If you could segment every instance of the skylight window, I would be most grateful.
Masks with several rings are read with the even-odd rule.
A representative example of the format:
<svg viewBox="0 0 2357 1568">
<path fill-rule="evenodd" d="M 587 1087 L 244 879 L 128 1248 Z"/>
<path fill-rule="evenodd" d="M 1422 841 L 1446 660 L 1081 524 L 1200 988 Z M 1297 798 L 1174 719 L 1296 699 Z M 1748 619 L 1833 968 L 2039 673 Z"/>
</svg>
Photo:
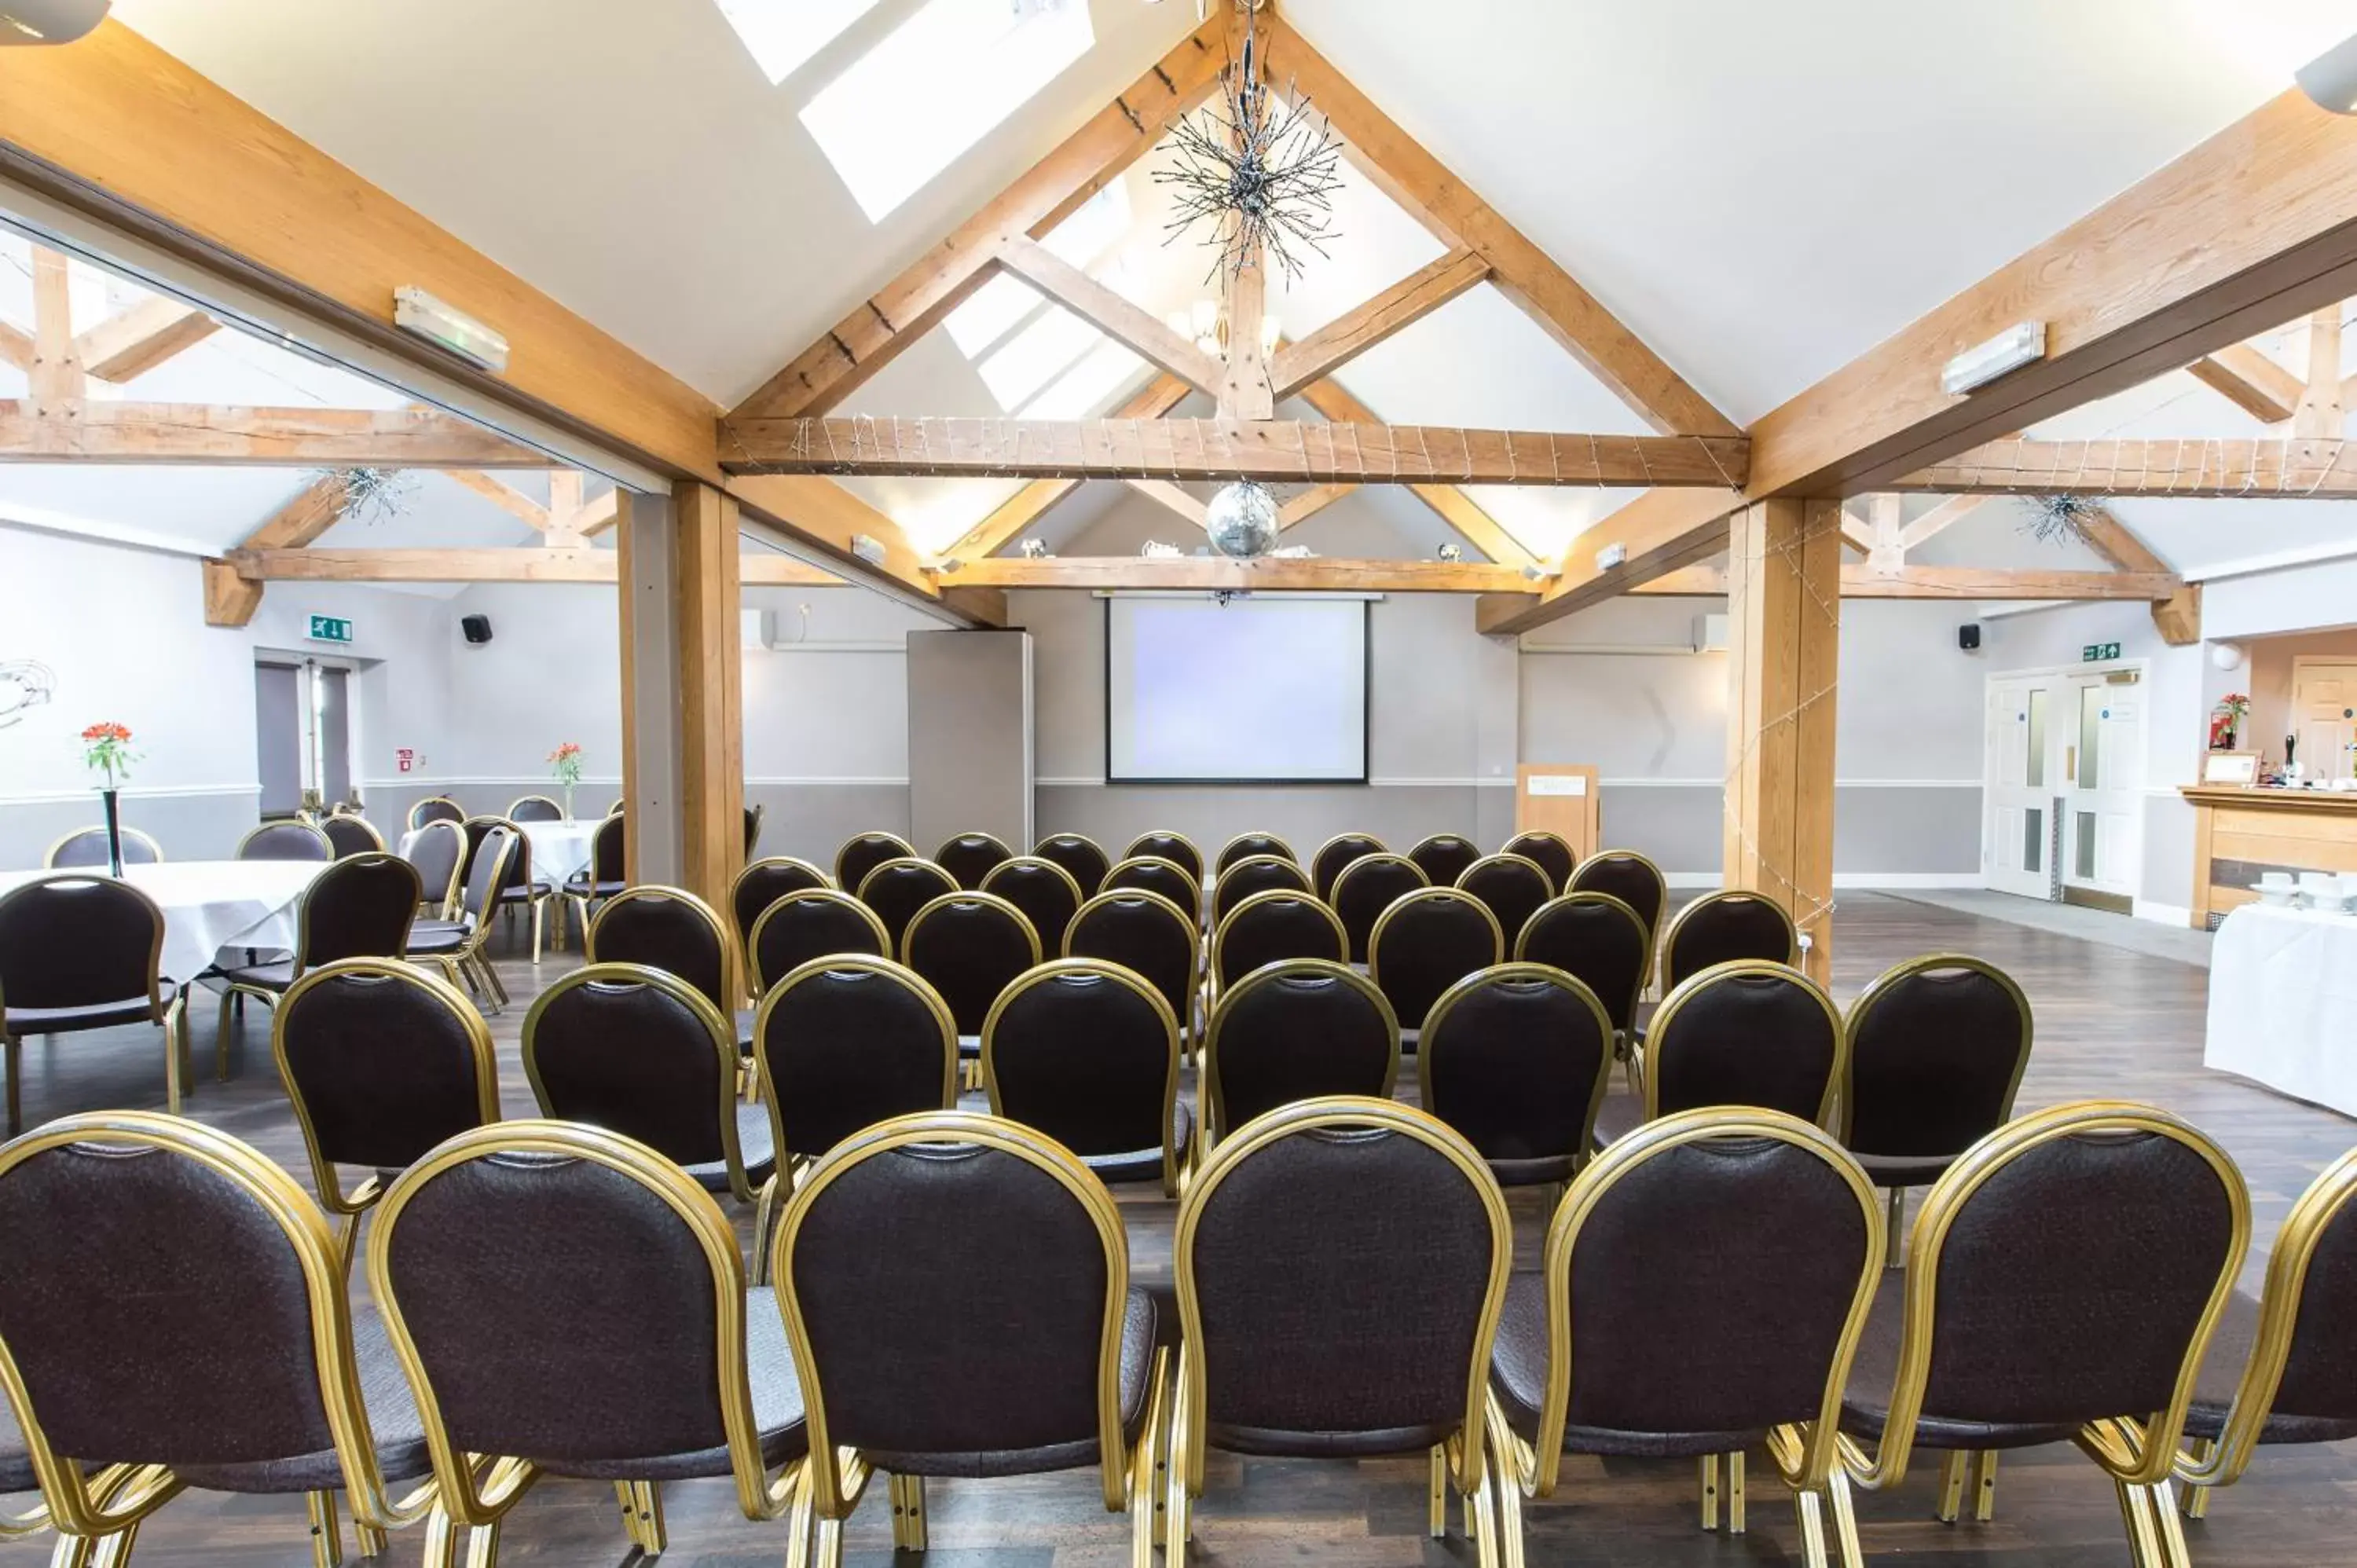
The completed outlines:
<svg viewBox="0 0 2357 1568">
<path fill-rule="evenodd" d="M 718 8 L 773 86 L 780 83 L 877 5 L 879 0 L 716 0 Z"/>
<path fill-rule="evenodd" d="M 1013 274 L 1000 273 L 984 285 L 946 317 L 943 323 L 960 349 L 970 360 L 975 359 L 1003 338 L 1044 301 L 1041 294 Z"/>
<path fill-rule="evenodd" d="M 800 117 L 872 222 L 881 220 L 1093 46 L 1092 29 L 1086 0 L 1030 0 L 1019 8 L 1006 0 L 930 0 L 914 15 L 809 101 Z"/>
<path fill-rule="evenodd" d="M 1105 338 L 1018 413 L 1020 418 L 1048 420 L 1073 420 L 1093 416 L 1115 392 L 1138 377 L 1146 362 L 1123 344 Z"/>
<path fill-rule="evenodd" d="M 1061 307 L 1051 307 L 975 367 L 1001 408 L 1011 411 L 1020 406 L 1103 338 L 1095 328 Z"/>
</svg>

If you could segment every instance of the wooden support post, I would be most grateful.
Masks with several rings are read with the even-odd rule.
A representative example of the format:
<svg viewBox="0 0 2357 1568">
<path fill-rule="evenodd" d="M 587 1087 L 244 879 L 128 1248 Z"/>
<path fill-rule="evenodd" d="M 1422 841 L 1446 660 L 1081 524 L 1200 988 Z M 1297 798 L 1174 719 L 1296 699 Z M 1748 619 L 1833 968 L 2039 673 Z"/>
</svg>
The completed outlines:
<svg viewBox="0 0 2357 1568">
<path fill-rule="evenodd" d="M 619 553 L 623 800 L 625 803 L 625 878 L 631 883 L 678 884 L 683 862 L 680 787 L 682 736 L 675 628 L 674 556 L 671 545 L 670 496 L 619 492 L 616 544 Z"/>
<path fill-rule="evenodd" d="M 687 481 L 673 493 L 674 612 L 682 745 L 679 785 L 683 833 L 679 883 L 718 909 L 725 910 L 731 883 L 743 863 L 743 730 L 741 700 L 740 578 L 737 506 L 716 488 Z"/>
<path fill-rule="evenodd" d="M 1263 344 L 1266 260 L 1256 248 L 1229 282 L 1227 319 L 1228 328 L 1224 371 L 1218 400 L 1218 413 L 1223 420 L 1263 421 L 1274 418 L 1275 394 Z"/>
<path fill-rule="evenodd" d="M 1839 631 L 1841 509 L 1838 501 L 1774 499 L 1736 512 L 1729 536 L 1728 611 L 1728 770 L 1725 802 L 1724 886 L 1765 893 L 1788 908 L 1808 943 L 1803 967 L 1822 984 L 1829 978 L 1835 763 L 1835 725 Z"/>
</svg>

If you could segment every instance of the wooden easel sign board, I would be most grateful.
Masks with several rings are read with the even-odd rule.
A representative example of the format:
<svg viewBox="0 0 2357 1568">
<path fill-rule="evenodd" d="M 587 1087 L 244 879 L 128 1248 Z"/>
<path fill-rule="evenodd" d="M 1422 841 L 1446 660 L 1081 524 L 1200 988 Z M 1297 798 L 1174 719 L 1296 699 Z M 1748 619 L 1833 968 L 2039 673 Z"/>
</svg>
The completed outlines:
<svg viewBox="0 0 2357 1568">
<path fill-rule="evenodd" d="M 1598 768 L 1586 765 L 1523 765 L 1518 768 L 1515 832 L 1547 831 L 1563 837 L 1583 861 L 1599 848 L 1600 802 Z"/>
</svg>

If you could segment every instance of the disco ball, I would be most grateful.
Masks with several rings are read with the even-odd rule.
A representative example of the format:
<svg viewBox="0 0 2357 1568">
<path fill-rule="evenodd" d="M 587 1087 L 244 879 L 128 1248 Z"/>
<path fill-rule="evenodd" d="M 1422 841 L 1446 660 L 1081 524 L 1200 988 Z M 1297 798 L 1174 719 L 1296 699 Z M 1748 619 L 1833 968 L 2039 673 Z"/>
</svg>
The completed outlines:
<svg viewBox="0 0 2357 1568">
<path fill-rule="evenodd" d="M 1277 540 L 1279 507 L 1275 496 L 1267 487 L 1254 481 L 1241 481 L 1224 486 L 1211 498 L 1207 507 L 1206 528 L 1211 546 L 1220 555 L 1247 560 L 1268 553 Z"/>
</svg>

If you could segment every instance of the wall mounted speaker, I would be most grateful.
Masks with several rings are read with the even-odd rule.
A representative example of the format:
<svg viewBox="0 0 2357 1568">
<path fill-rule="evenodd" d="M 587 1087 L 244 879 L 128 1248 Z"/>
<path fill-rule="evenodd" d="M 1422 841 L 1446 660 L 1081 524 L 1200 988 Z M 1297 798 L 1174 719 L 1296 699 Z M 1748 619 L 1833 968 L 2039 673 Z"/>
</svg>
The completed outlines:
<svg viewBox="0 0 2357 1568">
<path fill-rule="evenodd" d="M 463 636 L 468 643 L 477 645 L 486 644 L 492 640 L 492 628 L 489 617 L 479 614 L 471 614 L 462 617 L 460 624 Z"/>
<path fill-rule="evenodd" d="M 1976 623 L 1966 623 L 1958 628 L 1958 645 L 1961 650 L 1967 652 L 1978 650 L 1982 644 L 1981 627 Z"/>
</svg>

